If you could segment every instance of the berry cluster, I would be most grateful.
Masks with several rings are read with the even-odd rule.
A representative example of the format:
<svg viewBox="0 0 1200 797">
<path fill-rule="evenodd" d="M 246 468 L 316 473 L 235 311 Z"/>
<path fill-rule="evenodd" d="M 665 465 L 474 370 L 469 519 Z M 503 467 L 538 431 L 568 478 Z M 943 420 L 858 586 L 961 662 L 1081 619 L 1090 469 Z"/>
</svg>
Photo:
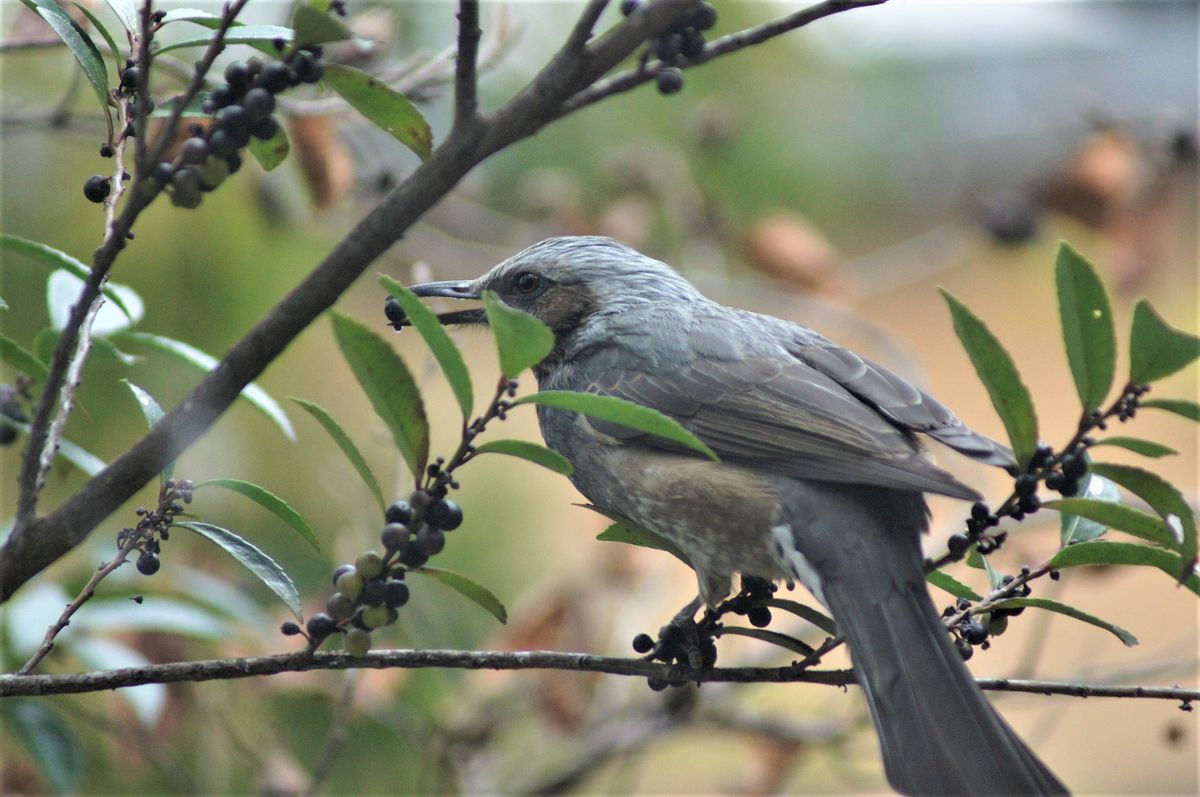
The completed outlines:
<svg viewBox="0 0 1200 797">
<path fill-rule="evenodd" d="M 20 385 L 0 385 L 0 416 L 19 423 L 29 423 L 29 418 L 20 400 L 21 390 Z M 18 431 L 13 427 L 5 424 L 0 426 L 0 446 L 6 446 L 11 444 L 17 439 Z"/>
<path fill-rule="evenodd" d="M 410 593 L 404 578 L 407 570 L 421 567 L 444 548 L 446 532 L 457 529 L 463 521 L 463 513 L 458 504 L 445 498 L 443 493 L 417 490 L 406 500 L 397 501 L 387 508 L 380 540 L 385 552 L 368 551 L 359 556 L 354 563 L 340 566 L 333 573 L 334 592 L 327 601 L 326 611 L 312 615 L 305 625 L 311 649 L 315 649 L 328 637 L 335 633 L 345 633 L 344 648 L 351 656 L 365 655 L 371 647 L 371 630 L 396 622 L 399 609 L 408 602 Z M 280 629 L 286 636 L 304 633 L 296 623 L 286 621 Z"/>
<path fill-rule="evenodd" d="M 1026 607 L 999 607 L 978 615 L 966 614 L 952 626 L 951 631 L 955 638 L 955 647 L 965 661 L 972 657 L 975 646 L 987 651 L 990 646 L 989 638 L 1003 634 L 1007 629 L 1009 617 L 1021 615 Z M 963 597 L 954 605 L 946 607 L 942 613 L 944 617 L 949 618 L 960 612 L 969 612 L 972 603 Z M 1025 582 L 1012 589 L 1009 597 L 1028 597 L 1033 591 L 1029 583 Z M 1008 588 L 1016 578 L 1011 575 L 1004 575 L 1000 588 Z M 1022 578 L 1029 578 L 1030 572 L 1027 568 L 1022 570 Z"/>
<path fill-rule="evenodd" d="M 206 129 L 199 125 L 192 125 L 174 163 L 160 163 L 154 169 L 152 177 L 168 191 L 175 206 L 192 209 L 201 205 L 203 192 L 215 190 L 228 176 L 240 168 L 242 161 L 239 153 L 252 139 L 269 140 L 278 133 L 280 126 L 274 114 L 277 94 L 299 85 L 318 82 L 324 73 L 319 46 L 293 51 L 282 59 L 267 61 L 254 56 L 244 62 L 232 62 L 224 72 L 225 83 L 213 90 L 202 106 L 205 113 L 214 116 L 213 124 Z M 280 39 L 275 45 L 282 51 L 285 43 Z"/>
<path fill-rule="evenodd" d="M 702 2 L 681 16 L 669 30 L 652 40 L 650 44 L 652 55 L 661 62 L 656 78 L 656 84 L 660 93 L 667 95 L 676 93 L 683 88 L 683 77 L 679 64 L 685 61 L 694 61 L 703 53 L 705 42 L 704 32 L 715 26 L 718 16 L 715 7 L 706 2 Z M 629 16 L 642 5 L 643 0 L 622 0 L 620 8 L 623 15 Z"/>
<path fill-rule="evenodd" d="M 189 480 L 179 480 L 167 479 L 161 488 L 158 507 L 152 511 L 140 506 L 135 512 L 141 519 L 135 528 L 125 528 L 117 535 L 118 548 L 140 551 L 135 565 L 140 573 L 147 576 L 154 575 L 160 568 L 161 541 L 169 540 L 169 530 L 177 516 L 184 512 L 184 505 L 192 502 L 193 483 Z"/>
</svg>

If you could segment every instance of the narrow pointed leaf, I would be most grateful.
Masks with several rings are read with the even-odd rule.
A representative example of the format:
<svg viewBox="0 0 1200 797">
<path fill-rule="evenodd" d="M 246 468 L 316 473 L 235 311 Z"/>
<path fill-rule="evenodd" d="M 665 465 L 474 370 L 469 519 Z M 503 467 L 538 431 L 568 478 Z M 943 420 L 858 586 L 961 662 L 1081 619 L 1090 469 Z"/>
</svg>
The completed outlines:
<svg viewBox="0 0 1200 797">
<path fill-rule="evenodd" d="M 991 564 L 990 557 L 981 554 L 980 559 L 984 570 L 988 578 L 991 589 L 996 589 L 1003 585 L 1004 574 L 1000 572 Z"/>
<path fill-rule="evenodd" d="M 516 400 L 515 405 L 534 404 L 578 412 L 597 419 L 614 423 L 677 443 L 716 461 L 718 457 L 706 444 L 674 420 L 653 409 L 620 398 L 573 391 L 541 391 Z"/>
<path fill-rule="evenodd" d="M 954 328 L 1007 431 L 1018 465 L 1022 467 L 1027 465 L 1035 451 L 1038 439 L 1037 419 L 1029 392 L 1023 383 L 1010 355 L 979 318 L 948 291 L 941 289 L 951 312 Z"/>
<path fill-rule="evenodd" d="M 1101 538 L 1109 530 L 1107 525 L 1060 509 L 1060 546 Z M 1120 494 L 1115 482 L 1088 472 L 1084 483 L 1075 495 L 1065 497 L 1070 498 L 1085 498 L 1090 500 L 1112 503 L 1120 503 Z"/>
<path fill-rule="evenodd" d="M 599 541 L 612 541 L 666 552 L 671 554 L 690 566 L 689 561 L 675 546 L 664 538 L 635 524 L 626 525 L 622 523 L 614 523 L 608 527 L 595 538 Z"/>
<path fill-rule="evenodd" d="M 142 411 L 148 427 L 153 427 L 163 418 L 165 414 L 158 402 L 145 390 L 126 379 L 120 380 L 129 388 Z M 160 478 L 163 482 L 172 478 L 176 462 L 172 461 L 161 472 Z"/>
<path fill-rule="evenodd" d="M 105 41 L 110 51 L 113 60 L 116 67 L 119 68 L 123 56 L 115 40 L 111 34 L 103 24 L 88 7 L 78 2 L 74 2 L 75 7 L 83 14 Z M 118 69 L 114 69 L 115 74 Z"/>
<path fill-rule="evenodd" d="M 324 408 L 312 402 L 295 397 L 288 397 L 311 414 L 333 439 L 346 458 L 354 468 L 375 498 L 381 513 L 385 512 L 386 504 L 378 482 L 366 461 L 353 441 L 342 428 Z"/>
<path fill-rule="evenodd" d="M 468 421 L 473 409 L 473 387 L 469 372 L 460 351 L 434 313 L 410 290 L 389 276 L 381 275 L 380 282 L 385 288 L 400 304 L 409 320 L 430 349 L 443 372 L 463 412 L 464 421 Z"/>
<path fill-rule="evenodd" d="M 219 487 L 241 495 L 255 502 L 295 530 L 315 549 L 319 551 L 320 546 L 311 526 L 302 515 L 282 499 L 260 485 L 237 479 L 212 479 L 195 483 L 193 490 L 211 486 Z"/>
<path fill-rule="evenodd" d="M 136 4 L 131 0 L 106 0 L 106 3 L 118 18 L 127 31 L 132 34 L 136 35 L 139 30 L 139 14 Z"/>
<path fill-rule="evenodd" d="M 1069 245 L 1063 242 L 1058 253 L 1056 267 L 1056 280 L 1064 343 L 1073 377 L 1085 415 L 1098 408 L 1111 388 L 1116 362 L 1116 343 L 1111 307 L 1103 284 L 1089 261 Z"/>
<path fill-rule="evenodd" d="M 216 367 L 219 361 L 214 357 L 184 342 L 168 337 L 139 332 L 122 332 L 115 336 L 119 340 L 127 340 L 147 346 L 172 357 L 178 361 L 206 373 Z M 264 414 L 277 426 L 290 441 L 296 442 L 296 436 L 290 421 L 280 405 L 256 383 L 251 383 L 242 390 L 239 398 L 245 400 Z"/>
<path fill-rule="evenodd" d="M 1194 401 L 1178 399 L 1152 399 L 1139 401 L 1139 408 L 1152 408 L 1161 409 L 1176 414 L 1194 421 L 1200 422 L 1200 403 Z"/>
<path fill-rule="evenodd" d="M 405 459 L 414 477 L 419 478 L 423 475 L 428 457 L 429 429 L 420 392 L 406 365 L 383 339 L 359 323 L 341 314 L 333 313 L 332 317 L 336 339 L 344 357 L 377 413 L 390 430 L 397 447 Z"/>
<path fill-rule="evenodd" d="M 809 606 L 789 599 L 771 598 L 764 602 L 766 606 L 788 612 L 798 616 L 824 631 L 831 636 L 837 636 L 837 630 L 836 625 L 832 618 Z"/>
<path fill-rule="evenodd" d="M 1178 489 L 1156 474 L 1135 467 L 1102 463 L 1092 463 L 1090 471 L 1110 479 L 1144 500 L 1166 523 L 1173 533 L 1175 548 L 1189 562 L 1197 557 L 1196 519 L 1189 504 Z"/>
<path fill-rule="evenodd" d="M 1200 356 L 1200 338 L 1172 327 L 1166 323 L 1146 300 L 1142 299 L 1135 304 L 1130 339 L 1130 382 L 1141 385 L 1164 378 L 1184 368 Z"/>
<path fill-rule="evenodd" d="M 99 101 L 107 122 L 110 140 L 113 132 L 111 115 L 109 110 L 108 77 L 101 53 L 89 36 L 67 13 L 61 6 L 51 0 L 21 0 L 26 6 L 43 18 L 66 45 L 82 69 Z"/>
<path fill-rule="evenodd" d="M 1165 445 L 1156 442 L 1138 438 L 1118 436 L 1118 437 L 1103 438 L 1095 443 L 1092 448 L 1106 445 L 1120 447 L 1150 458 L 1160 458 L 1165 456 L 1178 455 L 1178 451 Z"/>
<path fill-rule="evenodd" d="M 422 567 L 408 572 L 430 576 L 464 596 L 488 612 L 504 625 L 507 621 L 507 613 L 505 607 L 492 592 L 474 581 L 458 573 L 438 568 Z"/>
<path fill-rule="evenodd" d="M 290 152 L 290 141 L 285 128 L 281 123 L 272 139 L 262 140 L 252 136 L 247 148 L 250 153 L 265 171 L 272 171 L 285 161 Z"/>
<path fill-rule="evenodd" d="M 979 602 L 983 597 L 970 587 L 952 576 L 940 570 L 934 570 L 926 575 L 926 581 L 956 597 Z"/>
<path fill-rule="evenodd" d="M 293 31 L 289 28 L 273 25 L 236 25 L 230 27 L 224 38 L 224 44 L 248 44 L 270 54 L 277 54 L 274 43 L 278 38 L 289 44 L 293 38 Z M 205 47 L 212 43 L 216 30 L 207 33 L 190 35 L 165 44 L 157 50 L 157 54 L 162 54 L 173 50 L 190 47 Z M 205 17 L 197 17 L 186 20 L 207 26 L 211 20 Z"/>
<path fill-rule="evenodd" d="M 476 454 L 497 453 L 517 457 L 542 466 L 562 475 L 571 475 L 572 467 L 569 461 L 559 453 L 543 446 L 528 442 L 516 440 L 496 440 L 477 446 Z"/>
<path fill-rule="evenodd" d="M 0 233 L 0 249 L 24 255 L 51 269 L 65 269 L 80 279 L 87 280 L 91 270 L 79 260 L 61 251 L 41 243 L 8 234 Z M 132 323 L 137 320 L 118 294 L 106 285 L 102 289 L 103 295 L 120 309 Z"/>
<path fill-rule="evenodd" d="M 1106 630 L 1118 637 L 1122 643 L 1129 647 L 1136 646 L 1139 642 L 1134 635 L 1121 627 L 1071 606 L 1054 600 L 1034 598 L 1014 598 L 995 603 L 993 608 L 1007 608 L 1030 607 L 1050 611 L 1070 617 Z"/>
<path fill-rule="evenodd" d="M 1186 561 L 1176 553 L 1159 548 L 1140 544 L 1108 541 L 1089 541 L 1070 546 L 1059 551 L 1048 563 L 1049 567 L 1059 569 L 1078 566 L 1099 565 L 1123 565 L 1150 566 L 1159 569 L 1174 579 L 1178 580 L 1191 591 L 1200 596 L 1200 575 L 1196 574 L 1195 563 L 1190 560 Z M 1185 577 L 1180 579 L 1181 572 Z"/>
<path fill-rule="evenodd" d="M 40 382 L 44 381 L 48 372 L 47 366 L 34 355 L 6 336 L 0 335 L 0 360 L 8 364 L 18 371 L 27 375 Z"/>
<path fill-rule="evenodd" d="M 540 321 L 532 316 L 508 306 L 493 292 L 485 291 L 482 298 L 485 305 L 489 326 L 497 345 L 502 375 L 511 379 L 540 362 L 550 353 L 554 345 L 554 334 Z"/>
<path fill-rule="evenodd" d="M 812 655 L 815 651 L 812 647 L 799 640 L 784 634 L 757 628 L 748 628 L 736 626 L 722 626 L 717 633 L 718 636 L 741 636 L 751 638 L 781 647 L 804 657 Z"/>
<path fill-rule="evenodd" d="M 43 700 L 18 699 L 5 703 L 4 725 L 15 734 L 25 748 L 37 769 L 57 794 L 72 794 L 76 793 L 86 767 L 86 754 L 78 739 L 67 722 Z"/>
<path fill-rule="evenodd" d="M 301 4 L 296 7 L 292 21 L 295 32 L 294 46 L 298 48 L 335 41 L 351 39 L 354 35 L 349 28 L 337 19 L 308 5 Z"/>
<path fill-rule="evenodd" d="M 1154 515 L 1124 504 L 1081 498 L 1065 498 L 1044 503 L 1044 507 L 1086 518 L 1109 528 L 1126 533 L 1168 548 L 1177 548 L 1178 542 L 1173 533 L 1162 519 Z"/>
<path fill-rule="evenodd" d="M 432 131 L 427 121 L 414 104 L 403 94 L 394 90 L 379 79 L 362 71 L 344 65 L 328 64 L 325 69 L 324 82 L 371 122 L 406 146 L 423 160 L 427 159 L 432 151 Z"/>
<path fill-rule="evenodd" d="M 284 570 L 270 557 L 251 543 L 232 531 L 207 523 L 196 521 L 175 522 L 174 527 L 186 528 L 210 540 L 236 559 L 278 596 L 299 620 L 302 615 L 299 595 L 294 583 Z"/>
</svg>

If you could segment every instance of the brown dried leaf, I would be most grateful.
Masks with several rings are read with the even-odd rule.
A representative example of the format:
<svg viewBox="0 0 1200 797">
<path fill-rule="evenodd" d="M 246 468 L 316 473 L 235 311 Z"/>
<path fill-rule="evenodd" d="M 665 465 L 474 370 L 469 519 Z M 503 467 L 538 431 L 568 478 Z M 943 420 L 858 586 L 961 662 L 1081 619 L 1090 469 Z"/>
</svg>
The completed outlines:
<svg viewBox="0 0 1200 797">
<path fill-rule="evenodd" d="M 352 157 L 337 132 L 336 120 L 330 115 L 292 116 L 287 122 L 292 151 L 299 160 L 300 168 L 309 187 L 314 205 L 320 209 L 328 208 L 346 196 L 354 184 L 354 169 Z"/>
</svg>

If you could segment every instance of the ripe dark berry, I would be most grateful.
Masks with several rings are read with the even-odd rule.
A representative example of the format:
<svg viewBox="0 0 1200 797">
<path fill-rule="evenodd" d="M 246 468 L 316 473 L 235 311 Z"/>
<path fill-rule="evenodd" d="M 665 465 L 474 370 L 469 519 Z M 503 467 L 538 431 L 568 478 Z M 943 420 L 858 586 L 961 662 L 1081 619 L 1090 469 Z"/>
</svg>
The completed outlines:
<svg viewBox="0 0 1200 797">
<path fill-rule="evenodd" d="M 1053 448 L 1048 444 L 1043 442 L 1038 444 L 1033 459 L 1034 466 L 1040 466 L 1045 464 L 1053 458 Z"/>
<path fill-rule="evenodd" d="M 330 597 L 327 602 L 326 608 L 330 616 L 337 621 L 343 621 L 348 619 L 353 616 L 356 607 L 355 602 L 339 592 L 335 592 Z"/>
<path fill-rule="evenodd" d="M 107 143 L 101 145 L 99 152 L 100 156 L 106 158 L 111 158 L 114 154 L 114 150 L 112 146 Z"/>
<path fill-rule="evenodd" d="M 109 196 L 111 189 L 111 184 L 107 177 L 100 175 L 95 175 L 88 178 L 85 182 L 83 191 L 85 196 L 90 202 L 101 203 Z"/>
<path fill-rule="evenodd" d="M 121 85 L 125 88 L 130 89 L 134 89 L 140 84 L 141 78 L 141 71 L 137 66 L 132 66 L 125 69 L 121 76 Z"/>
<path fill-rule="evenodd" d="M 332 583 L 336 586 L 338 580 L 343 574 L 356 570 L 353 564 L 343 564 L 334 570 L 332 576 Z"/>
<path fill-rule="evenodd" d="M 666 690 L 670 684 L 666 680 L 654 677 L 647 678 L 647 686 L 653 691 L 660 692 Z"/>
<path fill-rule="evenodd" d="M 766 628 L 771 622 L 772 616 L 769 608 L 764 606 L 757 606 L 750 609 L 746 615 L 749 622 L 754 626 L 758 628 Z"/>
<path fill-rule="evenodd" d="M 276 106 L 276 102 L 274 96 L 264 88 L 257 87 L 248 91 L 243 99 L 242 106 L 252 121 L 260 121 L 270 116 Z"/>
<path fill-rule="evenodd" d="M 302 83 L 311 84 L 318 82 L 323 77 L 324 67 L 316 58 L 305 52 L 301 52 L 296 55 L 291 64 L 297 80 Z"/>
<path fill-rule="evenodd" d="M 431 557 L 441 552 L 445 544 L 445 539 L 444 532 L 440 529 L 427 525 L 423 525 L 417 534 L 415 541 L 418 549 L 427 557 Z"/>
<path fill-rule="evenodd" d="M 418 568 L 423 566 L 428 560 L 429 556 L 421 550 L 420 546 L 416 545 L 409 545 L 400 556 L 400 561 L 406 566 L 412 568 Z"/>
<path fill-rule="evenodd" d="M 1032 495 L 1036 492 L 1038 482 L 1036 478 L 1030 474 L 1022 474 L 1015 480 L 1015 491 L 1017 495 L 1022 497 Z"/>
<path fill-rule="evenodd" d="M 403 581 L 392 579 L 385 582 L 385 605 L 391 608 L 399 608 L 403 606 L 408 602 L 410 595 L 410 591 L 407 585 Z"/>
<path fill-rule="evenodd" d="M 309 636 L 315 640 L 321 640 L 328 636 L 336 630 L 336 624 L 330 616 L 324 613 L 316 613 L 309 618 L 306 625 Z"/>
<path fill-rule="evenodd" d="M 985 641 L 988 636 L 988 630 L 977 620 L 973 619 L 964 624 L 962 631 L 964 639 L 969 643 L 973 645 L 978 645 Z"/>
<path fill-rule="evenodd" d="M 1062 467 L 1065 478 L 1077 480 L 1085 474 L 1087 470 L 1087 462 L 1083 457 L 1073 454 L 1067 454 L 1062 461 Z"/>
<path fill-rule="evenodd" d="M 381 543 L 386 550 L 390 552 L 394 552 L 403 549 L 409 542 L 411 536 L 410 529 L 401 523 L 388 523 L 384 528 L 381 534 Z"/>
<path fill-rule="evenodd" d="M 463 513 L 461 508 L 456 502 L 449 500 L 442 500 L 431 504 L 426 510 L 425 515 L 426 522 L 435 527 L 447 531 L 455 530 L 460 526 L 463 520 Z"/>
<path fill-rule="evenodd" d="M 973 655 L 974 648 L 967 641 L 960 639 L 955 641 L 955 646 L 963 661 L 968 661 Z"/>
<path fill-rule="evenodd" d="M 399 301 L 394 296 L 388 296 L 385 302 L 384 312 L 390 326 L 395 330 L 399 331 L 407 319 L 407 315 Z M 411 509 L 406 502 L 397 502 L 397 504 L 403 504 L 411 519 Z M 409 522 L 406 520 L 400 522 Z"/>
<path fill-rule="evenodd" d="M 209 96 L 208 100 L 213 106 L 216 111 L 229 105 L 235 101 L 235 94 L 228 86 L 222 86 L 215 89 Z"/>
<path fill-rule="evenodd" d="M 136 566 L 138 570 L 142 575 L 151 576 L 158 572 L 161 565 L 159 557 L 150 551 L 143 551 L 139 556 L 136 562 Z"/>
<path fill-rule="evenodd" d="M 622 0 L 619 7 L 623 16 L 628 16 L 638 9 L 642 4 L 642 0 Z"/>
<path fill-rule="evenodd" d="M 432 501 L 432 496 L 424 490 L 417 490 L 410 494 L 408 501 L 415 516 L 422 514 Z"/>
<path fill-rule="evenodd" d="M 243 133 L 248 134 L 250 127 L 250 118 L 246 110 L 242 105 L 234 104 L 222 109 L 217 116 L 219 126 L 237 140 Z"/>
<path fill-rule="evenodd" d="M 1020 499 L 1019 506 L 1020 511 L 1026 514 L 1032 514 L 1039 510 L 1041 505 L 1039 497 L 1035 495 L 1024 496 Z"/>
<path fill-rule="evenodd" d="M 292 636 L 300 634 L 301 632 L 299 625 L 292 621 L 285 621 L 280 628 L 281 634 L 288 636 Z"/>
<path fill-rule="evenodd" d="M 165 185 L 171 182 L 171 179 L 174 173 L 174 167 L 169 163 L 160 163 L 154 167 L 152 174 L 152 178 L 161 185 Z"/>
<path fill-rule="evenodd" d="M 971 517 L 980 522 L 986 522 L 991 513 L 990 509 L 986 503 L 981 501 L 975 503 L 971 508 Z"/>
<path fill-rule="evenodd" d="M 676 93 L 682 89 L 683 85 L 683 77 L 680 69 L 673 67 L 669 67 L 661 69 L 656 78 L 656 83 L 658 91 L 662 94 L 669 95 Z"/>
<path fill-rule="evenodd" d="M 248 129 L 249 134 L 253 137 L 260 140 L 269 140 L 275 137 L 279 133 L 280 126 L 277 120 L 272 116 L 268 116 L 261 120 L 251 123 Z"/>
<path fill-rule="evenodd" d="M 683 36 L 679 33 L 668 33 L 654 40 L 652 47 L 655 57 L 666 63 L 672 63 L 681 54 L 684 41 Z"/>
<path fill-rule="evenodd" d="M 965 535 L 959 534 L 953 534 L 948 538 L 947 543 L 948 550 L 951 556 L 956 559 L 961 558 L 966 552 L 970 544 L 969 540 Z"/>
<path fill-rule="evenodd" d="M 390 523 L 408 524 L 412 518 L 412 509 L 408 502 L 403 500 L 398 500 L 389 505 L 385 512 L 385 522 Z"/>
<path fill-rule="evenodd" d="M 1065 481 L 1064 476 L 1060 473 L 1055 471 L 1047 474 L 1045 478 L 1045 484 L 1048 489 L 1056 491 L 1060 491 Z"/>
<path fill-rule="evenodd" d="M 682 34 L 683 38 L 680 52 L 686 58 L 693 61 L 703 53 L 705 41 L 704 35 L 695 29 L 688 29 Z"/>
<path fill-rule="evenodd" d="M 228 65 L 224 73 L 225 81 L 235 88 L 239 88 L 243 87 L 249 83 L 252 77 L 248 68 L 245 64 L 239 62 L 235 62 Z"/>
<path fill-rule="evenodd" d="M 287 65 L 280 61 L 272 61 L 264 66 L 259 77 L 262 87 L 274 94 L 281 92 L 291 86 L 291 73 Z"/>
<path fill-rule="evenodd" d="M 229 174 L 234 174 L 242 167 L 242 157 L 237 153 L 235 152 L 225 157 L 226 163 L 229 169 Z"/>
<path fill-rule="evenodd" d="M 632 646 L 635 651 L 640 654 L 644 654 L 650 652 L 654 647 L 654 640 L 648 634 L 640 633 L 632 640 Z"/>
<path fill-rule="evenodd" d="M 205 139 L 198 137 L 192 137 L 185 140 L 181 146 L 180 151 L 180 155 L 183 162 L 187 164 L 197 164 L 201 163 L 208 157 L 209 151 L 208 143 Z"/>
<path fill-rule="evenodd" d="M 217 129 L 212 132 L 209 138 L 209 145 L 211 153 L 218 157 L 226 157 L 235 153 L 239 148 L 234 138 L 226 131 L 222 129 Z"/>
<path fill-rule="evenodd" d="M 181 168 L 174 172 L 171 183 L 172 191 L 171 196 L 172 204 L 178 207 L 193 209 L 201 205 L 202 197 L 199 185 L 199 179 L 197 173 L 191 169 Z"/>
<path fill-rule="evenodd" d="M 715 26 L 718 18 L 718 14 L 716 8 L 707 2 L 702 2 L 693 9 L 690 14 L 688 20 L 689 26 L 697 30 L 702 31 L 708 30 Z"/>
<path fill-rule="evenodd" d="M 384 602 L 386 593 L 386 589 L 384 583 L 378 580 L 370 580 L 365 583 L 360 598 L 362 603 L 368 606 L 381 606 Z"/>
<path fill-rule="evenodd" d="M 1057 570 L 1050 570 L 1048 574 L 1051 580 L 1058 581 L 1061 577 L 1061 572 Z"/>
</svg>

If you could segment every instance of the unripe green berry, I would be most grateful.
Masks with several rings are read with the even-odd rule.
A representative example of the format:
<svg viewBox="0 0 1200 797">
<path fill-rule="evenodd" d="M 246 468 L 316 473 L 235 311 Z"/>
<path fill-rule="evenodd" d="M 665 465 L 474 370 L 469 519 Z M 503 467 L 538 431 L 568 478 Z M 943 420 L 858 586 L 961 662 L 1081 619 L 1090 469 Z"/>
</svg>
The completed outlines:
<svg viewBox="0 0 1200 797">
<path fill-rule="evenodd" d="M 336 581 L 336 585 L 337 591 L 352 601 L 357 601 L 362 593 L 365 581 L 361 573 L 356 570 L 352 570 L 342 574 Z"/>
<path fill-rule="evenodd" d="M 363 612 L 362 619 L 363 623 L 372 629 L 384 626 L 388 623 L 388 611 L 387 607 L 381 605 L 368 608 Z"/>
<path fill-rule="evenodd" d="M 344 648 L 347 653 L 352 656 L 359 657 L 366 655 L 369 651 L 371 646 L 371 636 L 369 632 L 358 628 L 353 628 L 346 633 L 344 641 Z"/>
<path fill-rule="evenodd" d="M 383 571 L 383 561 L 381 556 L 375 551 L 367 551 L 359 556 L 355 562 L 355 566 L 359 574 L 365 579 L 371 579 L 380 575 Z"/>
<path fill-rule="evenodd" d="M 355 608 L 355 602 L 340 592 L 335 592 L 328 598 L 326 609 L 330 616 L 337 621 L 344 621 L 349 619 L 353 616 Z"/>
</svg>

